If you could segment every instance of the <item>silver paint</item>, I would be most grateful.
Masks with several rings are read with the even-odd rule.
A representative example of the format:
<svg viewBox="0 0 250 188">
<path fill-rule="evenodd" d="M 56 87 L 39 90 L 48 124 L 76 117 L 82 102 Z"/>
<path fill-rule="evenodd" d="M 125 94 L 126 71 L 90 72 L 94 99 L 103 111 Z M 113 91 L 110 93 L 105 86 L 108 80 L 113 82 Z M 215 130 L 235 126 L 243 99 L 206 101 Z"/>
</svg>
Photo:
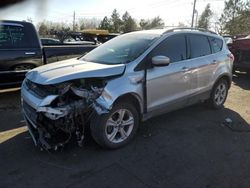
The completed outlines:
<svg viewBox="0 0 250 188">
<path fill-rule="evenodd" d="M 154 67 L 147 70 L 147 77 L 144 81 L 144 70 L 138 71 L 134 70 L 137 65 L 160 43 L 168 37 L 177 33 L 187 33 L 186 31 L 180 31 L 163 34 L 164 30 L 150 31 L 151 32 L 162 33 L 162 36 L 149 48 L 135 60 L 127 64 L 107 65 L 90 62 L 86 62 L 75 59 L 54 63 L 37 68 L 29 72 L 26 78 L 36 83 L 44 85 L 56 84 L 76 79 L 98 77 L 118 76 L 114 78 L 107 80 L 107 84 L 104 88 L 100 97 L 95 100 L 94 107 L 99 114 L 108 112 L 116 100 L 124 95 L 128 95 L 135 98 L 139 102 L 141 117 L 150 117 L 161 113 L 164 111 L 170 111 L 193 103 L 207 98 L 217 79 L 224 75 L 232 79 L 232 63 L 229 57 L 227 56 L 229 52 L 225 43 L 222 51 L 207 56 L 171 63 L 167 66 L 159 67 Z M 44 99 L 39 99 L 34 96 L 24 87 L 22 87 L 22 98 L 35 109 L 44 103 Z M 143 91 L 143 82 L 146 82 L 147 91 L 147 100 L 145 101 Z M 205 33 L 206 36 L 222 38 L 213 34 Z M 147 109 L 147 113 L 143 114 L 144 103 L 146 103 Z M 193 31 L 189 31 L 188 33 L 195 33 L 204 34 L 203 32 Z M 207 95 L 201 95 L 205 93 Z"/>
</svg>

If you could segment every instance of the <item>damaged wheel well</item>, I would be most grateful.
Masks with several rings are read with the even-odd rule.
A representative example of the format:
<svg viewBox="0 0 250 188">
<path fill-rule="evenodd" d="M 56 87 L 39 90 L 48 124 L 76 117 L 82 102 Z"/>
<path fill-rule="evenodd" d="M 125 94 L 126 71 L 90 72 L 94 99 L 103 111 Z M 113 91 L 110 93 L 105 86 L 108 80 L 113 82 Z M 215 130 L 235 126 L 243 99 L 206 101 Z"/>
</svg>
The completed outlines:
<svg viewBox="0 0 250 188">
<path fill-rule="evenodd" d="M 138 97 L 131 93 L 127 94 L 125 94 L 117 98 L 114 103 L 125 102 L 133 104 L 136 109 L 137 110 L 139 114 L 139 118 L 141 119 L 142 115 L 142 109 L 140 105 L 140 103 Z"/>
</svg>

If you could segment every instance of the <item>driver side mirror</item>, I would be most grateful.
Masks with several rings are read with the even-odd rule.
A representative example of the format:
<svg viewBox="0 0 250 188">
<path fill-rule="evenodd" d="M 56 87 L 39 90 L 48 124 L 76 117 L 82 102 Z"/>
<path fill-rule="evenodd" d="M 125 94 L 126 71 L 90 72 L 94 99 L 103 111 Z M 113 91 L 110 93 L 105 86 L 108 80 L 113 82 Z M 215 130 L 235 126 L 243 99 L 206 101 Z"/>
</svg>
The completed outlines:
<svg viewBox="0 0 250 188">
<path fill-rule="evenodd" d="M 169 58 L 165 56 L 154 56 L 152 59 L 152 65 L 157 66 L 168 66 L 170 63 L 170 58 Z"/>
</svg>

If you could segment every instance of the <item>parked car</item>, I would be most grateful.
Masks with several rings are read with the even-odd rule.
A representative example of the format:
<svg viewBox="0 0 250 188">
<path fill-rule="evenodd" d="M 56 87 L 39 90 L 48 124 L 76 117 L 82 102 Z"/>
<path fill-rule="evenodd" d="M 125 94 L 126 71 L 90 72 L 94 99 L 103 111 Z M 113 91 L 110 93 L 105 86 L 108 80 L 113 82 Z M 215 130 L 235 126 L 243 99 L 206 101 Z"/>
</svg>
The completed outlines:
<svg viewBox="0 0 250 188">
<path fill-rule="evenodd" d="M 96 45 L 67 45 L 47 46 L 43 47 L 38 36 L 34 26 L 30 23 L 26 22 L 12 21 L 0 21 L 0 87 L 11 86 L 16 86 L 21 85 L 24 78 L 25 73 L 29 70 L 36 67 L 49 63 L 62 60 L 80 56 L 85 53 L 90 51 L 96 47 Z"/>
<path fill-rule="evenodd" d="M 66 39 L 66 41 L 65 39 L 63 43 L 66 44 L 70 44 L 68 45 L 73 44 L 88 45 L 93 45 L 97 44 L 97 42 L 89 41 L 85 41 L 77 40 L 79 41 L 72 39 Z"/>
<path fill-rule="evenodd" d="M 62 42 L 61 44 L 60 40 L 52 38 L 42 38 L 40 39 L 43 46 L 48 45 L 62 45 Z"/>
<path fill-rule="evenodd" d="M 21 89 L 23 112 L 31 135 L 36 145 L 46 149 L 57 149 L 64 146 L 74 136 L 80 146 L 84 137 L 86 125 L 90 125 L 91 134 L 97 143 L 106 148 L 119 148 L 130 142 L 135 135 L 140 122 L 155 116 L 200 102 L 207 101 L 210 106 L 216 109 L 221 108 L 226 100 L 232 77 L 233 56 L 229 50 L 222 37 L 212 33 L 191 29 L 175 29 L 171 30 L 154 30 L 133 32 L 116 37 L 98 47 L 79 59 L 64 61 L 47 65 L 34 69 L 27 74 Z"/>
<path fill-rule="evenodd" d="M 250 38 L 248 35 L 247 37 L 236 39 L 231 43 L 228 44 L 228 46 L 230 50 L 234 55 L 235 57 L 234 66 L 234 70 L 238 70 L 243 71 L 250 72 Z"/>
</svg>

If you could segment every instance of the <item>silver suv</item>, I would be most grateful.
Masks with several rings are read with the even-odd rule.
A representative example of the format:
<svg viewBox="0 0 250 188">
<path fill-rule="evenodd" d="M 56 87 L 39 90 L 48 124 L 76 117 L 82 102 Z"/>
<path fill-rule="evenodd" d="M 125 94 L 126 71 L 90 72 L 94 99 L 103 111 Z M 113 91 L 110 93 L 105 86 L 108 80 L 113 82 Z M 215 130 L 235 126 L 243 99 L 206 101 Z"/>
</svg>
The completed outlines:
<svg viewBox="0 0 250 188">
<path fill-rule="evenodd" d="M 35 144 L 45 149 L 58 149 L 74 138 L 81 147 L 86 132 L 86 128 L 90 128 L 91 134 L 96 142 L 105 148 L 118 148 L 128 143 L 135 136 L 140 120 L 144 121 L 154 116 L 191 105 L 196 103 L 205 101 L 212 107 L 217 109 L 222 107 L 226 99 L 231 84 L 233 57 L 223 39 L 215 33 L 187 28 L 167 30 L 154 30 L 134 32 L 119 36 L 98 47 L 84 56 L 77 59 L 72 59 L 39 67 L 28 72 L 21 88 L 23 112 L 31 135 Z"/>
</svg>

